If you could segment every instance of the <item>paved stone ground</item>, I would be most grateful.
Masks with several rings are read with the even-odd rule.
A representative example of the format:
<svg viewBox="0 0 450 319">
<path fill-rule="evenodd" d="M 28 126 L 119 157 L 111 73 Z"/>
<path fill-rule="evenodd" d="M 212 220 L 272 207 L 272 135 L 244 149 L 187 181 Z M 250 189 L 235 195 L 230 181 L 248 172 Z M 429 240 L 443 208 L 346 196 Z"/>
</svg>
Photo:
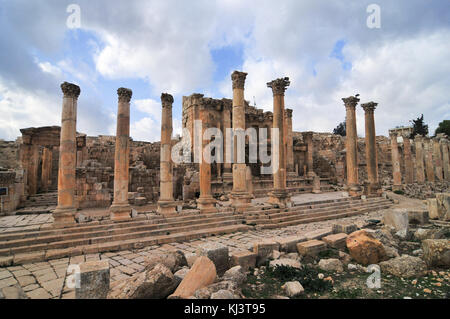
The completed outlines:
<svg viewBox="0 0 450 319">
<path fill-rule="evenodd" d="M 156 253 L 176 249 L 182 250 L 186 254 L 195 253 L 197 247 L 207 241 L 219 242 L 228 246 L 230 252 L 248 249 L 255 242 L 272 237 L 285 237 L 293 235 L 300 235 L 310 231 L 329 228 L 336 220 L 325 221 L 293 226 L 278 229 L 241 232 L 199 239 L 181 243 L 174 243 L 147 247 L 133 251 L 127 250 L 116 252 L 84 255 L 16 266 L 0 268 L 0 288 L 16 285 L 20 285 L 29 297 L 35 299 L 59 299 L 74 298 L 75 294 L 73 289 L 69 289 L 66 284 L 67 266 L 93 260 L 108 260 L 111 268 L 111 282 L 128 277 L 144 269 L 146 257 Z M 51 216 L 24 215 L 26 216 L 10 216 L 0 218 L 0 228 L 6 231 L 18 228 L 34 227 L 49 223 Z M 316 195 L 308 194 L 298 195 L 292 198 L 297 202 L 305 202 L 343 197 L 341 193 L 325 193 Z M 366 224 L 367 219 L 381 219 L 383 212 L 377 211 L 338 220 L 354 223 L 361 227 Z"/>
</svg>

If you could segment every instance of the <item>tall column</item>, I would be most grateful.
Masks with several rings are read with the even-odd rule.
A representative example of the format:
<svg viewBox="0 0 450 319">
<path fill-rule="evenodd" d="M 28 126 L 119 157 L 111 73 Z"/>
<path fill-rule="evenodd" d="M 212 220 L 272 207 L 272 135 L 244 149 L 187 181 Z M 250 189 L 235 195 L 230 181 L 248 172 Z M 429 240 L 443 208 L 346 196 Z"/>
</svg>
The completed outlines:
<svg viewBox="0 0 450 319">
<path fill-rule="evenodd" d="M 435 180 L 435 174 L 433 160 L 433 142 L 431 138 L 426 138 L 425 141 L 425 154 L 426 174 L 426 178 L 428 182 L 434 182 Z"/>
<path fill-rule="evenodd" d="M 208 128 L 210 124 L 208 120 L 208 110 L 205 104 L 199 104 L 199 118 L 202 124 L 201 139 L 200 160 L 199 169 L 200 195 L 197 201 L 197 205 L 201 212 L 202 213 L 210 213 L 218 211 L 215 207 L 216 200 L 212 197 L 211 182 L 211 152 L 204 152 L 205 148 L 210 142 L 210 140 L 204 140 L 204 133 Z M 244 178 L 245 180 L 245 173 Z"/>
<path fill-rule="evenodd" d="M 59 163 L 58 182 L 58 203 L 57 207 L 53 213 L 54 221 L 54 225 L 59 226 L 70 225 L 75 223 L 75 215 L 77 208 L 75 193 L 76 189 L 76 130 L 77 108 L 77 102 L 80 92 L 80 88 L 76 85 L 65 82 L 60 86 L 64 94 L 62 112 L 62 117 L 60 137 Z"/>
<path fill-rule="evenodd" d="M 173 166 L 171 158 L 172 143 L 171 143 L 173 127 L 172 126 L 172 105 L 174 100 L 172 95 L 165 93 L 161 95 L 162 108 L 161 129 L 161 143 L 160 166 L 160 197 L 158 203 L 158 212 L 162 214 L 170 214 L 174 213 L 176 209 L 176 205 L 173 194 Z"/>
<path fill-rule="evenodd" d="M 449 151 L 448 147 L 449 143 L 447 139 L 442 138 L 440 141 L 441 148 L 442 152 L 443 164 L 443 172 L 444 178 L 446 181 L 450 181 L 450 168 L 449 155 Z"/>
<path fill-rule="evenodd" d="M 365 112 L 365 140 L 366 160 L 368 179 L 369 184 L 368 191 L 369 194 L 375 194 L 379 188 L 377 169 L 376 146 L 376 137 L 374 115 L 374 111 L 378 103 L 372 102 L 361 104 L 361 106 Z"/>
<path fill-rule="evenodd" d="M 408 136 L 403 136 L 404 157 L 405 173 L 405 182 L 406 184 L 410 184 L 414 182 L 413 164 L 411 150 L 411 146 L 410 141 Z"/>
<path fill-rule="evenodd" d="M 433 139 L 433 153 L 435 170 L 436 176 L 439 181 L 443 181 L 444 180 L 443 173 L 442 160 L 441 147 L 438 138 L 434 138 L 436 139 Z"/>
<path fill-rule="evenodd" d="M 392 158 L 393 178 L 394 182 L 393 183 L 393 190 L 401 190 L 402 188 L 402 180 L 400 164 L 400 156 L 398 148 L 397 135 L 396 133 L 392 133 L 390 137 L 391 139 L 391 152 Z"/>
<path fill-rule="evenodd" d="M 114 187 L 114 198 L 110 209 L 112 221 L 123 221 L 131 219 L 131 207 L 128 201 L 129 168 L 130 140 L 129 136 L 130 128 L 130 102 L 132 95 L 132 90 L 125 88 L 120 88 L 117 90 L 118 98 L 118 104 L 117 125 L 115 147 Z"/>
<path fill-rule="evenodd" d="M 224 101 L 223 118 L 223 128 L 224 148 L 224 155 L 223 174 L 223 178 L 226 179 L 232 179 L 232 163 L 227 161 L 226 159 L 227 159 L 229 155 L 228 153 L 229 151 L 226 145 L 230 144 L 231 146 L 231 141 L 228 141 L 227 130 L 231 128 L 232 127 L 231 122 L 231 105 L 230 105 Z"/>
<path fill-rule="evenodd" d="M 41 189 L 43 192 L 47 192 L 49 187 L 50 181 L 52 162 L 52 153 L 49 149 L 45 147 L 43 150 L 42 157 L 41 179 Z"/>
<path fill-rule="evenodd" d="M 288 206 L 290 202 L 290 196 L 286 189 L 286 179 L 285 140 L 284 127 L 285 123 L 284 118 L 284 96 L 286 88 L 290 85 L 289 77 L 285 77 L 271 81 L 266 85 L 273 90 L 273 128 L 279 132 L 279 141 L 275 141 L 272 137 L 271 144 L 278 148 L 278 151 L 279 158 L 278 165 L 274 165 L 273 170 L 273 174 L 274 190 L 269 195 L 269 203 L 276 204 L 283 208 Z M 272 164 L 273 162 L 273 155 L 272 157 Z M 275 147 L 274 151 L 277 151 Z"/>
<path fill-rule="evenodd" d="M 241 212 L 245 210 L 250 205 L 252 196 L 248 193 L 246 183 L 246 163 L 238 163 L 238 152 L 245 152 L 245 149 L 237 150 L 237 138 L 233 136 L 234 142 L 234 153 L 233 176 L 233 187 L 231 195 L 232 204 L 236 211 Z M 247 73 L 235 71 L 231 75 L 233 91 L 233 100 L 232 119 L 233 131 L 235 135 L 244 133 L 246 128 L 245 117 L 245 112 L 244 89 Z"/>
<path fill-rule="evenodd" d="M 347 185 L 348 191 L 351 196 L 358 196 L 361 189 L 359 185 L 358 178 L 357 150 L 357 138 L 356 117 L 355 110 L 356 106 L 360 100 L 359 98 L 352 96 L 342 99 L 345 105 L 346 109 L 346 154 L 347 176 Z"/>
<path fill-rule="evenodd" d="M 39 156 L 39 146 L 37 145 L 31 145 L 31 158 L 29 162 L 28 181 L 28 195 L 33 195 L 37 193 L 38 189 L 38 178 Z"/>
<path fill-rule="evenodd" d="M 287 109 L 285 110 L 286 114 L 286 145 L 287 153 L 286 151 L 287 162 L 287 166 L 286 168 L 289 175 L 290 172 L 293 176 L 295 171 L 294 160 L 293 140 L 293 136 L 292 114 L 293 113 L 292 109 Z"/>
<path fill-rule="evenodd" d="M 307 151 L 306 155 L 307 159 L 307 175 L 311 177 L 314 177 L 315 175 L 313 167 L 313 151 L 314 153 L 313 144 L 313 132 L 307 132 L 303 133 L 305 143 L 307 144 Z"/>
<path fill-rule="evenodd" d="M 424 138 L 421 136 L 417 135 L 414 140 L 415 141 L 416 153 L 416 179 L 417 183 L 424 183 L 425 181 L 424 157 L 424 151 L 423 142 Z"/>
</svg>

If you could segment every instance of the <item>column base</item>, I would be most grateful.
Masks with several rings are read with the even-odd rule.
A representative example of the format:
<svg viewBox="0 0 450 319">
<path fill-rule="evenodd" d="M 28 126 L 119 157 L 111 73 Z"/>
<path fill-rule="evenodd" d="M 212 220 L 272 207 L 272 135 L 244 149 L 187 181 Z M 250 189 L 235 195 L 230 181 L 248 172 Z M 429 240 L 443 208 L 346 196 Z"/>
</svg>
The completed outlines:
<svg viewBox="0 0 450 319">
<path fill-rule="evenodd" d="M 217 209 L 215 205 L 216 204 L 216 200 L 211 196 L 212 197 L 201 197 L 198 199 L 197 200 L 197 207 L 200 211 L 202 213 L 213 213 L 217 212 Z"/>
<path fill-rule="evenodd" d="M 110 207 L 110 216 L 111 220 L 117 222 L 128 221 L 132 219 L 131 214 L 131 207 L 128 203 L 126 204 L 115 204 L 113 203 Z"/>
<path fill-rule="evenodd" d="M 59 228 L 61 228 L 73 226 L 77 223 L 75 219 L 75 215 L 77 211 L 77 209 L 73 207 L 67 208 L 59 208 L 57 207 L 53 212 L 52 214 L 54 218 L 53 226 Z"/>
<path fill-rule="evenodd" d="M 176 211 L 176 206 L 177 206 L 175 201 L 165 201 L 161 200 L 156 204 L 158 205 L 157 210 L 158 213 L 164 215 L 171 215 L 175 213 Z"/>
<path fill-rule="evenodd" d="M 246 192 L 231 192 L 230 194 L 230 198 L 232 203 L 232 207 L 234 207 L 235 211 L 238 212 L 244 212 L 251 205 L 251 201 L 253 197 L 254 196 Z"/>
<path fill-rule="evenodd" d="M 273 205 L 277 205 L 281 208 L 286 208 L 291 206 L 291 195 L 285 190 L 275 190 L 269 193 L 269 195 L 268 203 L 269 203 Z"/>
</svg>

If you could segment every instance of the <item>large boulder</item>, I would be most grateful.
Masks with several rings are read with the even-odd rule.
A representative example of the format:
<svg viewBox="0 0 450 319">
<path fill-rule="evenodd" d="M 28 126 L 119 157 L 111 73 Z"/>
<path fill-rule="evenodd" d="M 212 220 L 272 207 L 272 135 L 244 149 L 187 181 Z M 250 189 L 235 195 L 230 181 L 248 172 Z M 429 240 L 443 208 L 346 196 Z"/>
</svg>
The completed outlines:
<svg viewBox="0 0 450 319">
<path fill-rule="evenodd" d="M 332 258 L 328 258 L 330 259 L 321 259 L 318 264 L 319 268 L 325 271 L 334 272 L 343 272 L 344 269 L 343 266 L 342 262 L 338 259 Z"/>
<path fill-rule="evenodd" d="M 426 262 L 429 266 L 439 266 L 450 267 L 450 239 L 428 239 L 423 241 L 422 240 L 423 257 Z"/>
<path fill-rule="evenodd" d="M 188 266 L 188 264 L 184 254 L 182 251 L 177 250 L 177 251 L 164 252 L 160 252 L 153 254 L 147 258 L 145 262 L 146 266 L 146 270 L 150 270 L 158 264 L 162 264 L 169 268 L 172 273 L 174 273 L 186 266 Z"/>
<path fill-rule="evenodd" d="M 220 291 L 228 291 L 232 293 L 233 295 L 237 296 L 241 296 L 241 293 L 236 282 L 228 280 L 224 280 L 210 285 L 206 287 L 204 287 L 195 291 L 194 296 L 197 299 L 204 299 L 217 298 L 217 295 L 212 295 Z"/>
<path fill-rule="evenodd" d="M 284 290 L 288 297 L 295 297 L 303 293 L 304 291 L 304 289 L 300 282 L 296 281 L 292 281 L 290 282 L 286 282 L 281 288 Z"/>
<path fill-rule="evenodd" d="M 446 221 L 450 219 L 450 193 L 440 193 L 436 194 L 438 219 Z"/>
<path fill-rule="evenodd" d="M 382 243 L 364 230 L 360 230 L 352 233 L 347 237 L 346 242 L 347 247 L 352 258 L 359 263 L 364 265 L 375 264 L 386 259 L 386 254 Z"/>
<path fill-rule="evenodd" d="M 209 242 L 202 245 L 198 248 L 197 253 L 198 256 L 204 256 L 210 259 L 214 264 L 216 268 L 217 273 L 220 277 L 229 267 L 229 252 L 228 247 L 222 244 L 214 242 Z"/>
<path fill-rule="evenodd" d="M 177 283 L 172 273 L 169 268 L 162 264 L 157 264 L 150 270 L 146 270 L 131 277 L 123 280 L 118 284 L 116 284 L 112 290 L 108 293 L 108 298 L 113 299 L 160 299 L 165 298 L 175 290 Z"/>
<path fill-rule="evenodd" d="M 427 267 L 424 261 L 420 258 L 407 255 L 402 255 L 404 256 L 394 258 L 380 263 L 380 267 L 383 272 L 387 272 L 395 276 L 404 278 L 419 277 L 424 276 L 426 273 Z"/>
<path fill-rule="evenodd" d="M 209 258 L 204 256 L 200 256 L 195 262 L 191 269 L 185 276 L 176 290 L 171 297 L 174 298 L 187 298 L 194 295 L 195 291 L 202 288 L 212 284 L 216 279 L 217 275 L 216 268 L 214 264 Z"/>
</svg>

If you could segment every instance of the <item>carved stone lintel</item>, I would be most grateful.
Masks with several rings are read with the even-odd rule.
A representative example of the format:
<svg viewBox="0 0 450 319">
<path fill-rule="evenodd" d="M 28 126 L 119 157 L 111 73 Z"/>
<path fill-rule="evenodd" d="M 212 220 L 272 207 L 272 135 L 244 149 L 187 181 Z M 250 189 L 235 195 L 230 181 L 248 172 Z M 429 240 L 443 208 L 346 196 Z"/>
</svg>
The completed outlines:
<svg viewBox="0 0 450 319">
<path fill-rule="evenodd" d="M 64 95 L 64 97 L 68 97 L 77 99 L 79 97 L 80 93 L 80 87 L 74 84 L 66 82 L 65 82 L 61 84 L 61 88 Z"/>
<path fill-rule="evenodd" d="M 173 96 L 167 93 L 162 93 L 161 97 L 162 107 L 171 107 L 174 101 Z"/>
<path fill-rule="evenodd" d="M 244 72 L 234 71 L 231 76 L 232 82 L 232 88 L 235 89 L 244 89 L 245 81 L 247 75 L 248 74 Z"/>
<path fill-rule="evenodd" d="M 354 96 L 349 96 L 351 97 L 343 98 L 342 99 L 346 107 L 350 107 L 355 108 L 358 103 L 360 100 L 360 99 Z"/>
<path fill-rule="evenodd" d="M 117 91 L 119 101 L 128 102 L 130 102 L 132 95 L 132 90 L 127 88 L 119 88 Z"/>
<path fill-rule="evenodd" d="M 374 102 L 373 102 L 369 102 L 367 103 L 361 104 L 361 106 L 364 110 L 367 113 L 374 112 L 374 109 L 375 111 L 377 105 L 379 104 Z"/>
<path fill-rule="evenodd" d="M 274 95 L 284 95 L 286 89 L 290 84 L 289 78 L 287 77 L 283 78 L 280 78 L 267 83 L 267 87 L 272 88 L 273 94 Z"/>
</svg>

